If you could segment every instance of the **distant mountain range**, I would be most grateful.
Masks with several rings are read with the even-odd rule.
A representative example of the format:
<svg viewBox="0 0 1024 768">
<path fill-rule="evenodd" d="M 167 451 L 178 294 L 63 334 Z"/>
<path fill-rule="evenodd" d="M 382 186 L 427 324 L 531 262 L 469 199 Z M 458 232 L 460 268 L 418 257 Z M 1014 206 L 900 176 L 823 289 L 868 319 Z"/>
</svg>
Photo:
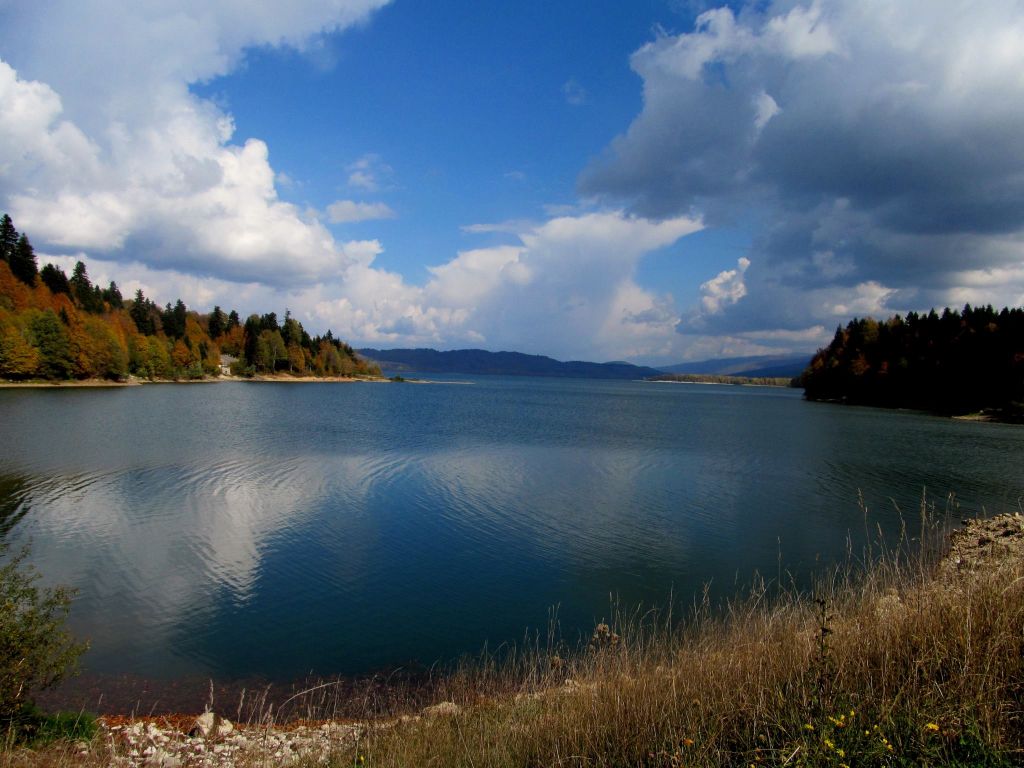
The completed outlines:
<svg viewBox="0 0 1024 768">
<path fill-rule="evenodd" d="M 661 367 L 662 371 L 670 373 L 722 375 L 749 377 L 793 377 L 802 373 L 810 362 L 811 354 L 798 356 L 789 356 L 770 355 L 724 358 L 685 363 Z"/>
<path fill-rule="evenodd" d="M 640 379 L 662 373 L 657 369 L 620 362 L 597 363 L 578 361 L 562 362 L 549 357 L 512 352 L 493 352 L 477 349 L 442 351 L 431 349 L 385 349 L 364 348 L 358 350 L 359 354 L 378 364 L 385 373 L 399 373 L 411 371 L 427 373 L 457 373 L 483 375 L 516 375 L 579 378 L 620 379 Z"/>
<path fill-rule="evenodd" d="M 687 363 L 659 368 L 640 366 L 621 361 L 601 363 L 578 361 L 562 362 L 549 357 L 515 352 L 494 352 L 478 349 L 442 351 L 427 348 L 411 349 L 386 349 L 364 348 L 358 350 L 359 354 L 380 366 L 384 372 L 392 374 L 407 372 L 472 374 L 479 375 L 517 375 L 551 377 L 614 379 L 641 379 L 663 373 L 676 373 L 764 377 L 792 377 L 800 374 L 809 363 L 810 356 L 760 356 L 725 358 Z"/>
</svg>

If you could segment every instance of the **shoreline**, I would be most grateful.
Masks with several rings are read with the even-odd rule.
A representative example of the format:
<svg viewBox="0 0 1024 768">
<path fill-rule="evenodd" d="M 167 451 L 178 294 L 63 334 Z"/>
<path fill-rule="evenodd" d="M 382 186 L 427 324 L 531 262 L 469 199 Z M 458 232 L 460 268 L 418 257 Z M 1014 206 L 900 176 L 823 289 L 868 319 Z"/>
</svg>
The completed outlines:
<svg viewBox="0 0 1024 768">
<path fill-rule="evenodd" d="M 611 625 L 599 623 L 586 646 L 535 651 L 494 678 L 486 665 L 444 672 L 431 667 L 422 679 L 385 674 L 349 679 L 306 680 L 274 693 L 251 680 L 236 703 L 210 685 L 201 715 L 182 710 L 161 714 L 141 701 L 131 714 L 103 714 L 95 720 L 94 736 L 18 753 L 23 765 L 148 766 L 248 766 L 278 764 L 376 765 L 381 768 L 411 765 L 556 764 L 560 755 L 573 754 L 601 764 L 664 765 L 695 765 L 747 764 L 788 765 L 800 753 L 809 765 L 880 764 L 1008 765 L 1020 754 L 1021 733 L 1012 716 L 1014 698 L 1005 681 L 1018 677 L 1022 597 L 1014 587 L 1024 579 L 1024 514 L 1005 513 L 958 522 L 931 520 L 916 553 L 883 557 L 829 585 L 820 597 L 796 591 L 767 602 L 759 591 L 719 620 L 712 615 L 684 631 L 621 617 Z M 808 705 L 822 689 L 813 671 L 830 668 L 836 683 L 823 706 Z M 878 649 L 893 659 L 879 686 Z M 946 687 L 931 683 L 938 670 L 951 676 Z M 753 732 L 749 724 L 755 715 L 763 725 Z"/>
<path fill-rule="evenodd" d="M 254 383 L 357 383 L 361 382 L 378 383 L 391 383 L 386 377 L 356 377 L 266 376 L 250 377 L 224 376 L 195 379 L 141 379 L 131 375 L 127 381 L 117 381 L 98 379 L 70 380 L 60 380 L 56 381 L 42 380 L 16 381 L 0 380 L 0 389 L 48 389 L 63 388 L 68 389 L 111 388 L 123 388 L 150 385 L 199 384 L 211 384 L 237 382 Z"/>
<path fill-rule="evenodd" d="M 788 385 L 779 384 L 734 382 L 710 381 L 688 381 L 664 379 L 641 379 L 644 383 L 659 384 L 709 385 L 715 386 L 742 387 L 754 387 L 778 389 L 799 389 L 799 387 L 792 387 Z"/>
</svg>

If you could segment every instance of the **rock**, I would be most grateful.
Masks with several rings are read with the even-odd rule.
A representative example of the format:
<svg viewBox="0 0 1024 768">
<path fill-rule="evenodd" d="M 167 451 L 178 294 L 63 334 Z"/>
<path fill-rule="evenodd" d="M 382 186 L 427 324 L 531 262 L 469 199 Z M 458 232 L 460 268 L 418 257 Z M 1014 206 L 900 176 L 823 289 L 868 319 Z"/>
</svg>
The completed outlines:
<svg viewBox="0 0 1024 768">
<path fill-rule="evenodd" d="M 197 736 L 208 737 L 214 726 L 216 717 L 214 713 L 208 711 L 198 716 L 189 732 L 189 736 Z"/>
<path fill-rule="evenodd" d="M 154 768 L 179 768 L 182 760 L 162 750 L 156 750 L 146 758 L 145 765 Z"/>
<path fill-rule="evenodd" d="M 423 709 L 423 714 L 429 716 L 453 716 L 461 713 L 462 709 L 460 706 L 450 701 L 446 701 L 430 706 Z"/>
<path fill-rule="evenodd" d="M 223 738 L 234 732 L 234 727 L 232 723 L 225 718 L 220 718 L 212 712 L 205 712 L 197 717 L 188 733 L 189 736 L 201 736 L 208 739 L 212 736 L 219 738 Z"/>
</svg>

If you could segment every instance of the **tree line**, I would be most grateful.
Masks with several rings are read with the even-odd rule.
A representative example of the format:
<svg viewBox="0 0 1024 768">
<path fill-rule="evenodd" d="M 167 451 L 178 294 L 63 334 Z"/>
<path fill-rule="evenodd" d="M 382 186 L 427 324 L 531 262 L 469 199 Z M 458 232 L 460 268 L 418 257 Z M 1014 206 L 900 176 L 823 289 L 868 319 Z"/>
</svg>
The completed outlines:
<svg viewBox="0 0 1024 768">
<path fill-rule="evenodd" d="M 9 214 L 0 217 L 0 377 L 11 380 L 44 379 L 54 380 L 99 378 L 119 380 L 131 375 L 152 379 L 184 379 L 220 375 L 223 354 L 232 357 L 231 372 L 237 375 L 278 374 L 325 376 L 379 375 L 379 369 L 359 357 L 350 345 L 334 337 L 330 329 L 323 335 L 310 335 L 287 310 L 281 323 L 274 312 L 249 316 L 243 323 L 235 309 L 225 312 L 217 305 L 208 314 L 190 310 L 181 299 L 162 308 L 140 290 L 126 300 L 113 280 L 105 288 L 91 282 L 85 263 L 78 260 L 70 277 L 59 267 L 49 263 L 40 268 L 28 235 L 18 233 Z"/>
<path fill-rule="evenodd" d="M 872 318 L 854 319 L 845 328 L 839 327 L 830 345 L 818 351 L 800 379 L 807 398 L 888 407 L 920 409 L 951 415 L 990 411 L 1009 419 L 1019 419 L 1024 413 L 1024 310 L 1017 308 L 972 307 L 968 304 L 960 312 L 947 308 L 940 314 L 933 310 L 924 315 L 913 312 L 881 321 Z"/>
</svg>

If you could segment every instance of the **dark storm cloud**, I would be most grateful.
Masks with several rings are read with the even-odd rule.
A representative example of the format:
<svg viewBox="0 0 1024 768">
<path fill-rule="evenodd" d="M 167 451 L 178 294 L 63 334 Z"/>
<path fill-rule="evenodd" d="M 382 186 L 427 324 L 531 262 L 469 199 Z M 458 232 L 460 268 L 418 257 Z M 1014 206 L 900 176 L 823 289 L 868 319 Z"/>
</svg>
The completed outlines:
<svg viewBox="0 0 1024 768">
<path fill-rule="evenodd" d="M 1024 296 L 1021 241 L 1024 234 L 1024 35 L 1024 3 L 998 0 L 979 7 L 945 0 L 775 2 L 762 9 L 708 11 L 691 34 L 660 37 L 634 54 L 632 66 L 644 81 L 644 109 L 629 128 L 579 178 L 583 194 L 626 201 L 641 215 L 664 216 L 697 209 L 711 225 L 753 209 L 765 224 L 755 237 L 741 298 L 683 320 L 680 327 L 727 331 L 834 321 L 843 311 L 894 311 L 957 298 L 990 296 L 993 303 L 1014 303 Z"/>
</svg>

